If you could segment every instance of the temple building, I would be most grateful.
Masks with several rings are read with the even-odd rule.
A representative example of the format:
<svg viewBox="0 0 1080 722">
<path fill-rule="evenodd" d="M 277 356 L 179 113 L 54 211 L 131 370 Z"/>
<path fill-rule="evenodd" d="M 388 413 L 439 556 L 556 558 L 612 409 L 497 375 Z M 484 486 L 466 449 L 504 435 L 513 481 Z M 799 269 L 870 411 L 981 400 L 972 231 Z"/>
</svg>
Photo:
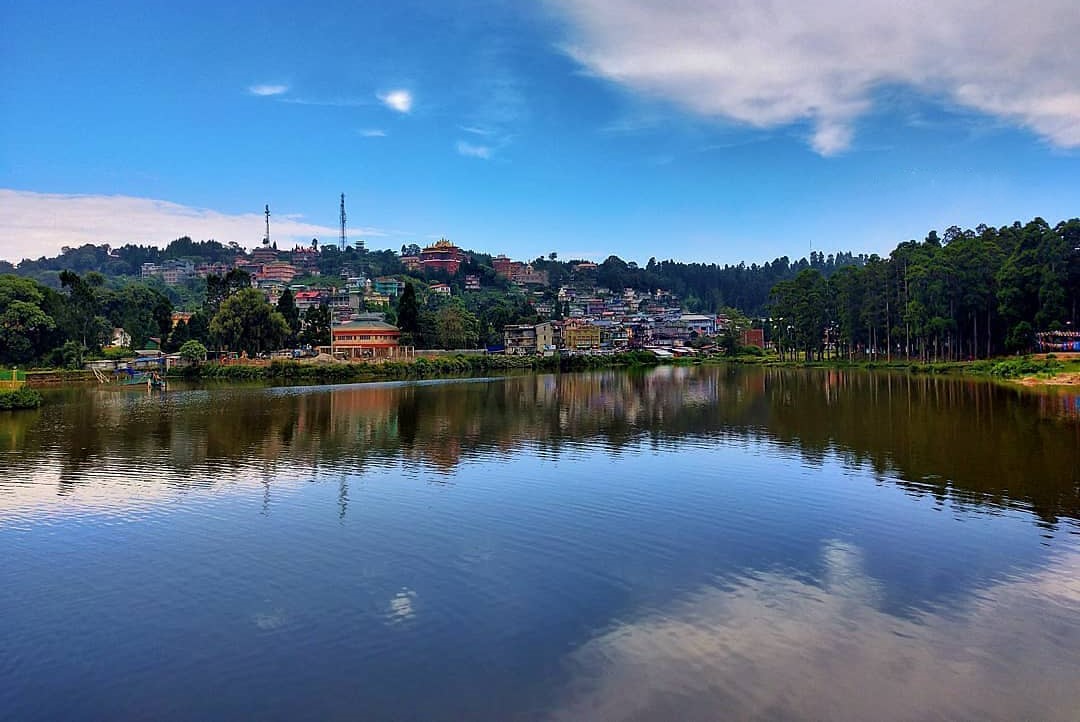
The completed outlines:
<svg viewBox="0 0 1080 722">
<path fill-rule="evenodd" d="M 441 239 L 434 244 L 423 249 L 420 254 L 420 267 L 424 270 L 435 269 L 443 270 L 452 275 L 456 274 L 465 259 L 464 251 L 446 239 Z"/>
</svg>

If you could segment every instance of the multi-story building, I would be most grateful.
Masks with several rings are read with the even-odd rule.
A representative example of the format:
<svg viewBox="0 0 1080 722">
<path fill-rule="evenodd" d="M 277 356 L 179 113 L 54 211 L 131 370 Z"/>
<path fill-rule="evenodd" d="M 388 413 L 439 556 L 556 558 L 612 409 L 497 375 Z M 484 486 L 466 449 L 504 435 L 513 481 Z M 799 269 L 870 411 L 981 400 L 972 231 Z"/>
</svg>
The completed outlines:
<svg viewBox="0 0 1080 722">
<path fill-rule="evenodd" d="M 435 269 L 442 270 L 452 275 L 456 274 L 465 259 L 464 251 L 446 239 L 442 239 L 423 249 L 420 254 L 420 266 L 422 270 Z"/>
<path fill-rule="evenodd" d="M 341 288 L 339 289 L 334 289 L 329 296 L 328 301 L 331 312 L 333 318 L 340 320 L 347 320 L 360 311 L 362 298 L 362 291 L 354 289 Z"/>
<path fill-rule="evenodd" d="M 434 293 L 446 296 L 451 296 L 451 289 L 449 285 L 442 283 L 436 283 L 429 286 L 429 290 Z"/>
<path fill-rule="evenodd" d="M 195 276 L 195 267 L 193 261 L 185 260 L 175 259 L 164 262 L 161 267 L 161 276 L 164 282 L 168 285 L 176 285 L 182 281 Z"/>
<path fill-rule="evenodd" d="M 693 314 L 681 314 L 679 320 L 692 335 L 705 335 L 712 336 L 716 334 L 717 330 L 717 321 L 716 316 L 711 315 Z"/>
<path fill-rule="evenodd" d="M 542 355 L 553 355 L 562 344 L 562 325 L 556 322 L 549 321 L 535 325 L 536 348 L 536 352 Z"/>
<path fill-rule="evenodd" d="M 492 259 L 492 265 L 497 275 L 509 279 L 516 265 L 522 265 L 513 261 L 504 255 L 500 254 Z"/>
<path fill-rule="evenodd" d="M 298 291 L 294 293 L 294 302 L 299 312 L 302 314 L 312 307 L 317 307 L 327 300 L 325 292 L 317 290 L 305 290 L 303 291 Z"/>
<path fill-rule="evenodd" d="M 569 323 L 563 326 L 563 343 L 567 349 L 576 350 L 585 350 L 599 347 L 601 343 L 600 327 L 587 323 Z"/>
<path fill-rule="evenodd" d="M 369 292 L 364 295 L 365 305 L 370 308 L 372 306 L 386 306 L 390 305 L 392 300 L 390 296 L 382 293 Z"/>
<path fill-rule="evenodd" d="M 231 266 L 224 263 L 217 262 L 210 264 L 200 264 L 195 267 L 195 275 L 200 278 L 207 278 L 210 274 L 223 276 L 231 270 Z"/>
<path fill-rule="evenodd" d="M 289 284 L 296 276 L 298 272 L 296 267 L 291 264 L 281 261 L 275 261 L 263 264 L 261 269 L 256 275 L 257 280 L 269 280 L 278 281 L 284 284 Z"/>
<path fill-rule="evenodd" d="M 408 353 L 399 347 L 400 329 L 373 317 L 359 317 L 340 324 L 332 325 L 332 345 L 328 347 L 320 347 L 320 351 L 351 360 L 367 360 L 396 358 Z"/>
<path fill-rule="evenodd" d="M 311 247 L 296 246 L 291 253 L 291 260 L 293 265 L 301 272 L 311 275 L 318 275 L 318 263 L 320 255 L 316 244 Z"/>
<path fill-rule="evenodd" d="M 253 262 L 260 265 L 276 261 L 278 257 L 278 251 L 275 247 L 268 245 L 263 245 L 252 250 L 250 255 Z"/>
<path fill-rule="evenodd" d="M 522 285 L 535 285 L 544 286 L 548 285 L 548 275 L 546 271 L 536 271 L 530 264 L 520 264 L 521 268 L 515 272 L 512 272 L 510 277 L 513 282 Z"/>
<path fill-rule="evenodd" d="M 405 282 L 399 279 L 391 277 L 377 277 L 372 284 L 372 289 L 374 293 L 384 295 L 393 298 L 400 296 L 404 292 L 405 286 Z"/>
<path fill-rule="evenodd" d="M 536 327 L 530 324 L 504 325 L 503 334 L 505 353 L 509 355 L 528 355 L 535 354 L 537 350 L 537 336 Z"/>
<path fill-rule="evenodd" d="M 479 275 L 470 274 L 465 276 L 465 290 L 470 291 L 477 291 L 481 290 L 481 284 Z"/>
</svg>

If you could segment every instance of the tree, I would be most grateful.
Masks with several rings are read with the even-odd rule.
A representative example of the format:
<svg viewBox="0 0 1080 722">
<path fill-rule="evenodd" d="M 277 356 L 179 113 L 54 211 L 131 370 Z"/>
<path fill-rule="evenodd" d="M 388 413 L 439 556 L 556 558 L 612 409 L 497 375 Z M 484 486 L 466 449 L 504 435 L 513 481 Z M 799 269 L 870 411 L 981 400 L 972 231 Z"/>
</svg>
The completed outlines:
<svg viewBox="0 0 1080 722">
<path fill-rule="evenodd" d="M 60 355 L 65 368 L 75 370 L 82 368 L 84 361 L 84 347 L 78 342 L 74 340 L 69 340 L 65 342 L 60 350 Z"/>
<path fill-rule="evenodd" d="M 93 287 L 73 271 L 64 270 L 59 276 L 62 287 L 68 289 L 67 310 L 67 323 L 69 335 L 79 340 L 84 348 L 99 347 L 103 332 L 107 332 L 107 321 L 100 314 L 100 305 Z"/>
<path fill-rule="evenodd" d="M 55 322 L 36 305 L 27 301 L 16 300 L 9 303 L 0 313 L 0 361 L 7 363 L 26 363 L 41 355 L 39 341 L 43 334 L 55 328 Z"/>
<path fill-rule="evenodd" d="M 33 280 L 0 275 L 0 363 L 26 363 L 42 356 L 47 349 L 50 334 L 56 327 L 55 320 L 41 308 L 46 298 L 46 290 Z"/>
<path fill-rule="evenodd" d="M 237 292 L 225 300 L 211 322 L 210 326 L 211 332 L 229 349 L 254 355 L 279 348 L 290 333 L 289 327 L 283 316 L 268 303 L 262 293 L 256 289 L 248 288 Z"/>
<path fill-rule="evenodd" d="M 415 334 L 419 328 L 419 311 L 414 287 L 412 283 L 406 283 L 404 291 L 398 301 L 397 308 L 397 324 L 403 333 Z"/>
<path fill-rule="evenodd" d="M 480 324 L 476 316 L 468 311 L 461 302 L 455 299 L 441 308 L 437 313 L 435 319 L 437 337 L 442 348 L 450 349 L 457 348 L 472 348 L 479 339 Z"/>
<path fill-rule="evenodd" d="M 189 340 L 181 346 L 179 352 L 181 357 L 187 360 L 195 366 L 207 359 L 207 348 L 201 343 L 194 340 Z"/>
<path fill-rule="evenodd" d="M 309 307 L 304 314 L 303 327 L 300 337 L 301 343 L 314 347 L 330 345 L 331 323 L 331 315 L 328 305 L 324 304 Z"/>
<path fill-rule="evenodd" d="M 207 293 L 205 305 L 209 316 L 213 317 L 217 312 L 224 301 L 232 295 L 246 288 L 251 288 L 251 275 L 240 269 L 233 268 L 223 276 L 212 274 L 207 277 Z"/>
<path fill-rule="evenodd" d="M 300 313 L 295 304 L 294 296 L 290 290 L 286 289 L 280 298 L 277 304 L 277 310 L 286 321 L 290 329 L 290 332 L 287 345 L 293 345 L 297 338 L 301 327 Z"/>
</svg>

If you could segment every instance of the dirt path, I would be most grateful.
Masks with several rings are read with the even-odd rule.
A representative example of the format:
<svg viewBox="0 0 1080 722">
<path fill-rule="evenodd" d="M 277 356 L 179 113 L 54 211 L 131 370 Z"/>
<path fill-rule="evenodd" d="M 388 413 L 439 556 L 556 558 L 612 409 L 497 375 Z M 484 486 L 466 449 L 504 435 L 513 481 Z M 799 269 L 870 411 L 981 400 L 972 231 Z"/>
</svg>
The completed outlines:
<svg viewBox="0 0 1080 722">
<path fill-rule="evenodd" d="M 1080 386 L 1080 373 L 1076 372 L 1067 372 L 1044 378 L 1034 377 L 1026 377 L 1018 380 L 1017 383 L 1026 386 Z"/>
</svg>

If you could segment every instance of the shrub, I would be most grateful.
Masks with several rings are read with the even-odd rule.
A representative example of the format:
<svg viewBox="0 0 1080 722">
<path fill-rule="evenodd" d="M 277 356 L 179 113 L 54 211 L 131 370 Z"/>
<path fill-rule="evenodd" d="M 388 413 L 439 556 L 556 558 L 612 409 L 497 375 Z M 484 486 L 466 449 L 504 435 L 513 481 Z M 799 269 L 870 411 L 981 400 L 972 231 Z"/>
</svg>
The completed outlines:
<svg viewBox="0 0 1080 722">
<path fill-rule="evenodd" d="M 17 389 L 0 391 L 0 410 L 34 409 L 40 407 L 42 403 L 42 397 L 40 393 L 33 389 L 24 386 Z"/>
</svg>

